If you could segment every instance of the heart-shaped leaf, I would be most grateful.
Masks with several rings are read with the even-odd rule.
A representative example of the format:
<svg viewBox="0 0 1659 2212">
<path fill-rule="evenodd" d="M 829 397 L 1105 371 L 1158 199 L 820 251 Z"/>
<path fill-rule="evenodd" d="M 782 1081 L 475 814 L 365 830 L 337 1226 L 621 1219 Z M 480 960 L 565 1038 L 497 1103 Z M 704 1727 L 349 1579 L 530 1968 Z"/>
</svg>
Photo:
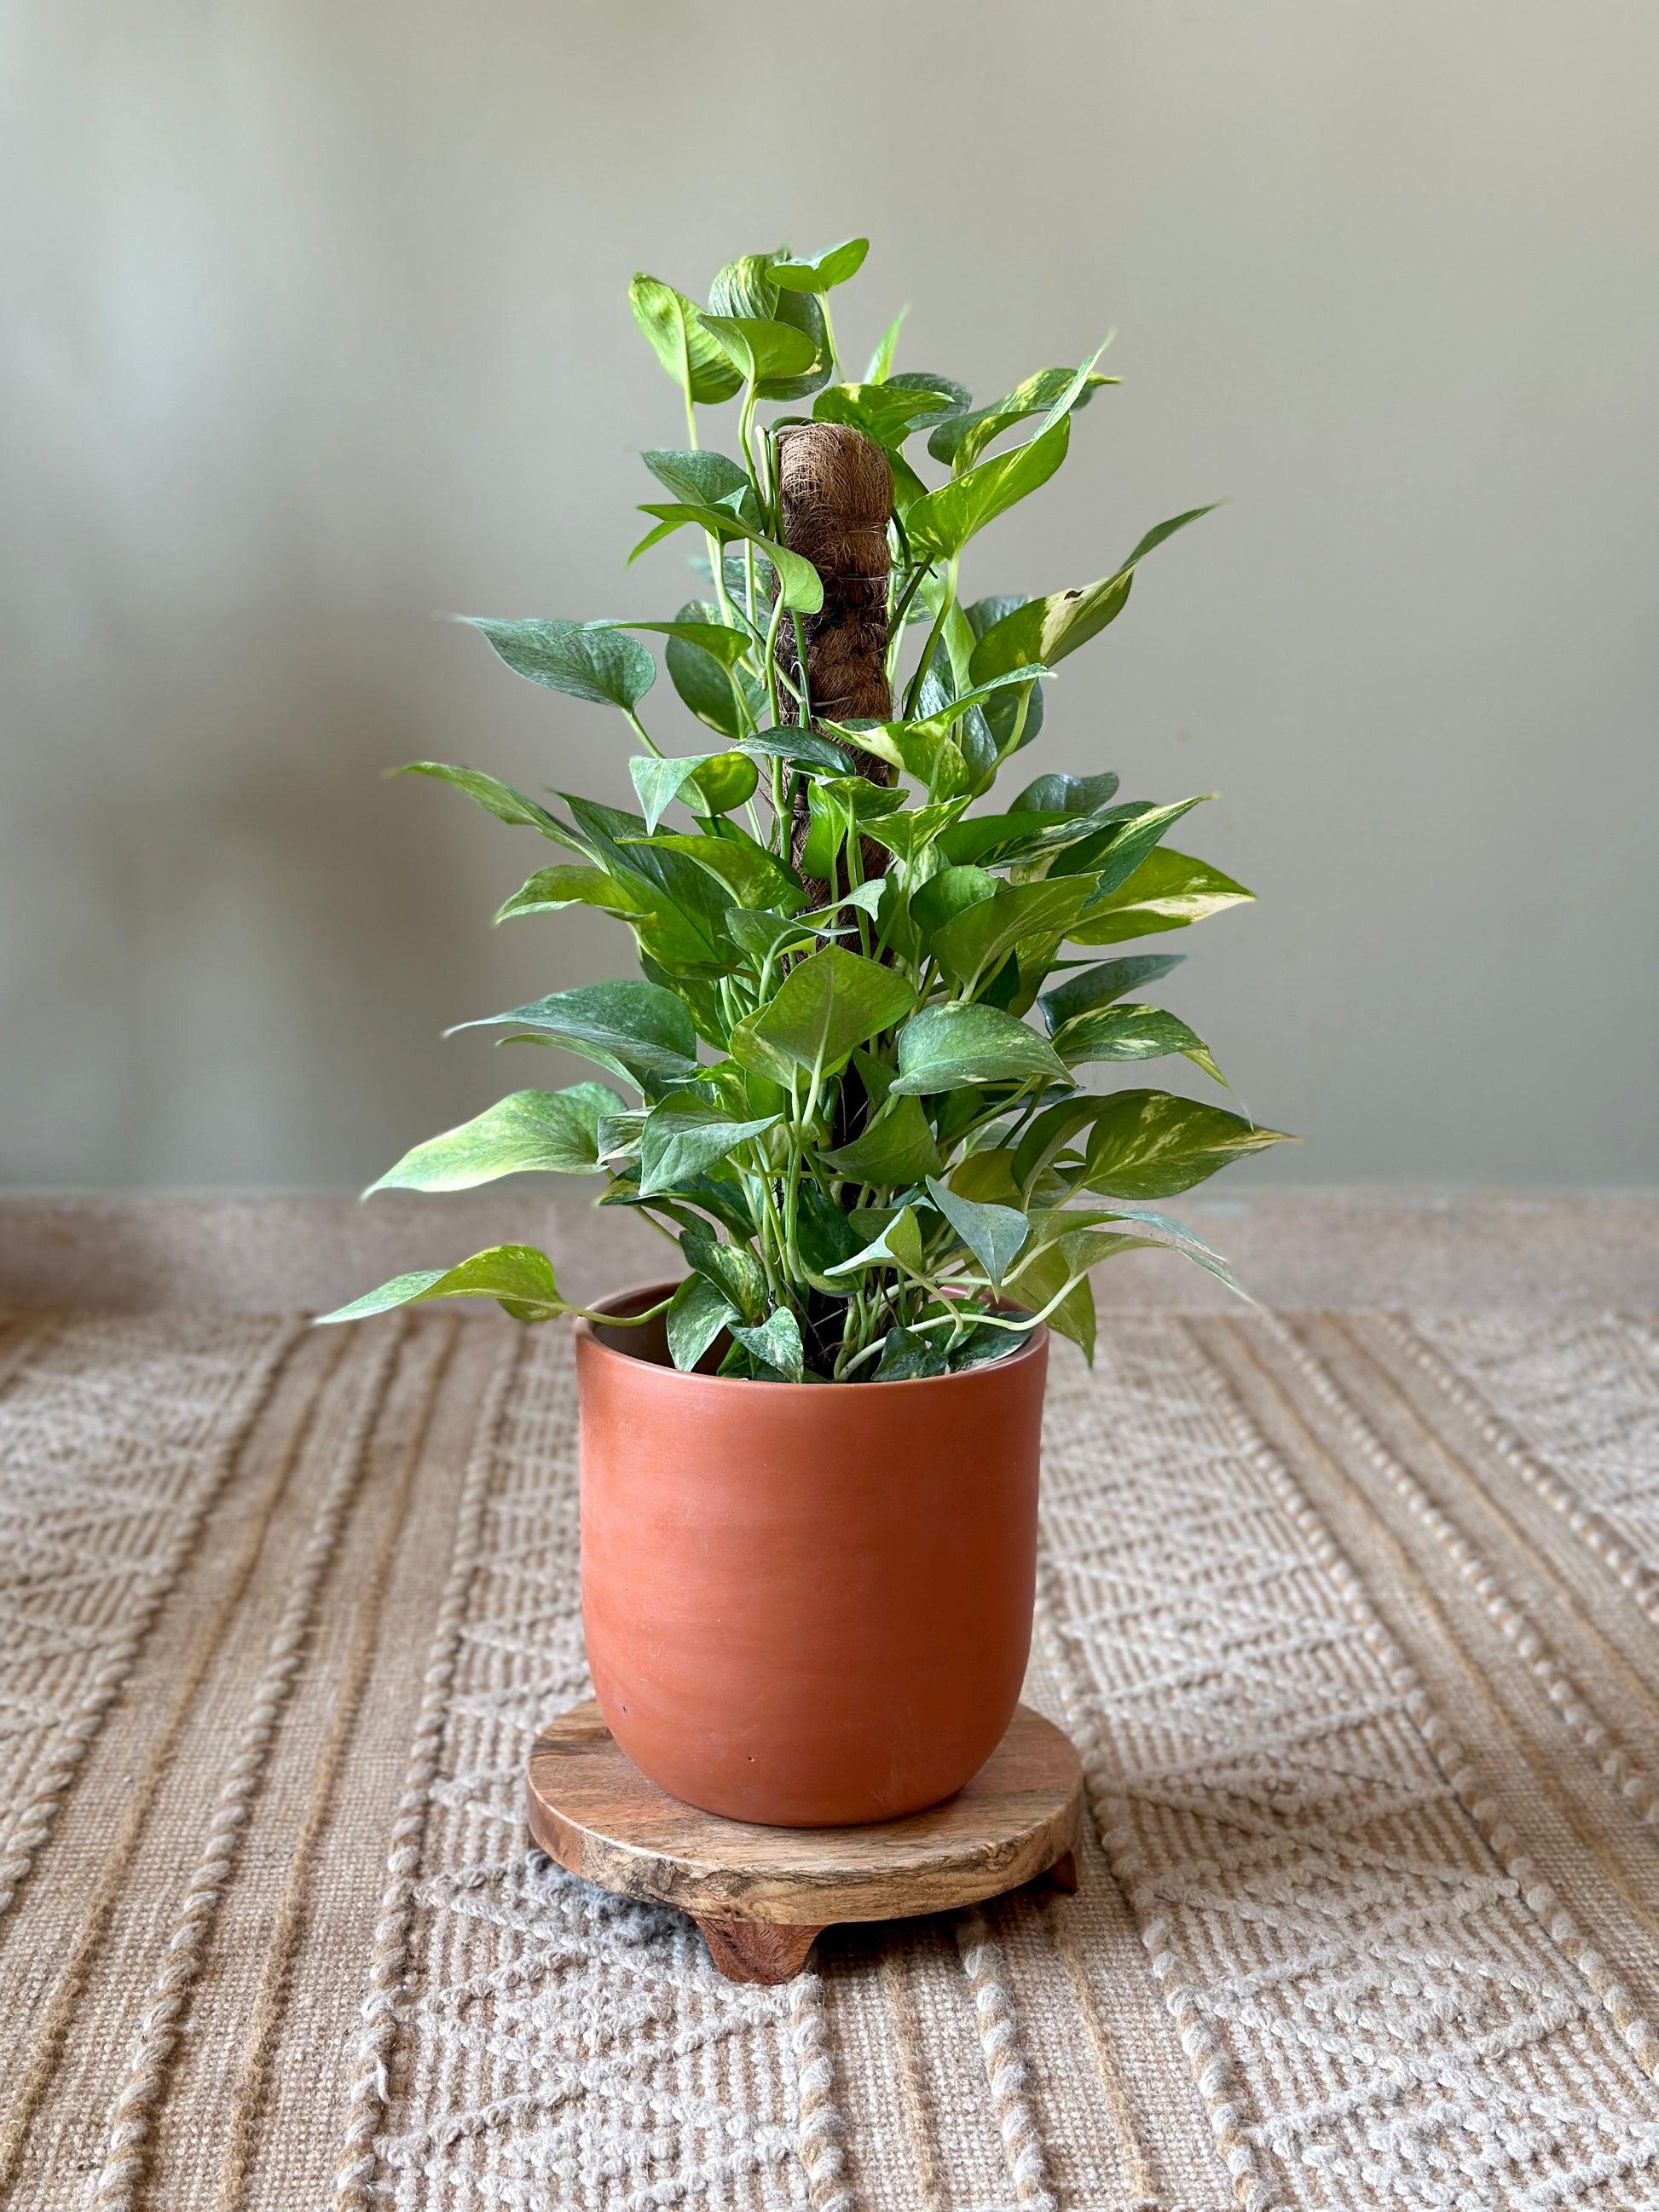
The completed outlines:
<svg viewBox="0 0 1659 2212">
<path fill-rule="evenodd" d="M 639 799 L 647 831 L 654 833 L 668 807 L 703 761 L 714 756 L 692 756 L 682 757 L 635 756 L 629 763 L 630 777 Z"/>
<path fill-rule="evenodd" d="M 1109 805 L 1117 793 L 1120 780 L 1116 774 L 1108 771 L 1091 777 L 1075 777 L 1061 774 L 1049 774 L 1036 779 L 1010 803 L 1010 812 L 1050 812 L 1064 817 L 1085 817 Z"/>
<path fill-rule="evenodd" d="M 526 915 L 559 910 L 578 904 L 590 906 L 615 915 L 634 916 L 648 912 L 632 887 L 601 869 L 560 865 L 537 872 L 500 909 L 495 918 L 497 922 Z"/>
<path fill-rule="evenodd" d="M 737 1121 L 722 1109 L 682 1093 L 674 1093 L 656 1105 L 646 1118 L 639 1137 L 640 1194 L 644 1198 L 676 1188 L 723 1160 L 737 1146 L 773 1127 L 779 1115 Z"/>
<path fill-rule="evenodd" d="M 823 1164 L 834 1176 L 852 1182 L 896 1188 L 921 1182 L 940 1170 L 943 1164 L 939 1149 L 919 1100 L 910 1096 L 896 1099 L 851 1143 L 822 1155 Z"/>
<path fill-rule="evenodd" d="M 750 1324 L 758 1323 L 769 1310 L 766 1274 L 758 1259 L 743 1245 L 723 1242 L 701 1231 L 688 1231 L 681 1236 L 681 1250 L 688 1263 L 720 1291 L 742 1320 Z"/>
<path fill-rule="evenodd" d="M 746 804 L 758 787 L 758 773 L 754 761 L 741 750 L 728 750 L 704 757 L 690 779 L 691 789 L 686 801 L 695 811 L 708 817 L 726 814 Z"/>
<path fill-rule="evenodd" d="M 787 1382 L 799 1383 L 805 1379 L 805 1353 L 799 1323 L 793 1311 L 780 1306 L 757 1326 L 732 1322 L 731 1335 L 758 1362 L 769 1368 Z"/>
<path fill-rule="evenodd" d="M 367 1295 L 318 1318 L 318 1325 L 354 1321 L 428 1299 L 458 1297 L 494 1297 L 513 1318 L 529 1322 L 548 1320 L 572 1310 L 558 1291 L 552 1265 L 541 1251 L 518 1244 L 489 1248 L 448 1270 L 413 1273 L 395 1278 Z"/>
<path fill-rule="evenodd" d="M 847 775 L 850 764 L 847 755 L 834 744 L 804 728 L 785 726 L 767 728 L 744 737 L 739 742 L 742 749 L 815 769 L 834 775 Z"/>
<path fill-rule="evenodd" d="M 582 700 L 632 709 L 650 689 L 656 678 L 656 662 L 647 649 L 621 632 L 604 624 L 594 626 L 553 621 L 462 617 L 487 637 L 507 665 L 526 678 Z"/>
<path fill-rule="evenodd" d="M 744 538 L 761 548 L 775 567 L 786 607 L 805 614 L 819 612 L 823 605 L 823 586 L 817 569 L 805 558 L 778 545 L 731 510 L 692 501 L 669 503 L 643 503 L 640 511 L 658 518 L 659 525 L 629 553 L 629 563 L 672 531 L 695 523 L 722 540 Z"/>
<path fill-rule="evenodd" d="M 905 514 L 905 525 L 913 558 L 924 561 L 953 561 L 972 537 L 1003 512 L 1048 481 L 1065 459 L 1069 439 L 1069 417 L 1066 417 L 1011 453 L 984 462 L 913 504 Z M 1040 657 L 1026 653 L 1026 660 Z"/>
<path fill-rule="evenodd" d="M 694 601 L 686 604 L 666 642 L 664 657 L 675 691 L 693 714 L 729 742 L 739 738 L 745 726 L 745 713 L 751 720 L 763 704 L 764 694 L 748 674 L 733 665 L 747 645 L 742 635 L 708 619 L 717 612 L 714 606 Z M 723 641 L 734 640 L 739 651 L 732 655 Z"/>
<path fill-rule="evenodd" d="M 971 412 L 953 414 L 939 425 L 929 441 L 929 453 L 959 475 L 973 465 L 999 436 L 1019 422 L 1058 406 L 1066 413 L 1086 406 L 1097 389 L 1119 380 L 1099 374 L 1089 364 L 1080 372 L 1063 367 L 1039 371 L 993 406 Z"/>
<path fill-rule="evenodd" d="M 703 325 L 747 380 L 761 385 L 770 380 L 799 376 L 811 368 L 817 350 L 808 335 L 782 321 L 750 317 L 727 317 L 709 313 L 703 316 Z"/>
<path fill-rule="evenodd" d="M 993 901 L 1003 885 L 989 871 L 972 866 L 951 866 L 932 876 L 910 896 L 909 914 L 925 944 L 930 943 L 933 934 L 975 907 Z"/>
<path fill-rule="evenodd" d="M 630 305 L 637 324 L 651 343 L 665 369 L 692 401 L 714 404 L 733 396 L 741 386 L 741 376 L 702 325 L 700 312 L 691 301 L 659 280 L 642 273 L 635 275 L 629 289 Z"/>
<path fill-rule="evenodd" d="M 909 310 L 908 306 L 900 310 L 887 329 L 872 354 L 866 373 L 866 381 L 872 385 L 884 383 L 890 380 L 892 362 L 902 327 Z"/>
<path fill-rule="evenodd" d="M 1070 843 L 1048 870 L 1050 878 L 1085 874 L 1095 877 L 1097 887 L 1091 907 L 1097 907 L 1128 880 L 1148 853 L 1160 842 L 1166 830 L 1194 807 L 1215 795 L 1200 794 L 1162 806 L 1136 804 L 1110 810 L 1102 828 L 1087 837 Z"/>
<path fill-rule="evenodd" d="M 757 789 L 757 775 L 753 763 L 740 752 L 724 752 L 684 757 L 636 756 L 629 760 L 630 775 L 640 799 L 647 832 L 655 832 L 668 805 L 677 797 L 682 798 L 694 812 L 706 816 L 723 814 L 744 803 Z"/>
<path fill-rule="evenodd" d="M 390 772 L 397 775 L 416 774 L 441 781 L 465 792 L 495 818 L 513 825 L 533 827 L 550 839 L 585 855 L 586 849 L 568 828 L 534 800 L 492 776 L 469 768 L 431 762 L 414 762 Z"/>
<path fill-rule="evenodd" d="M 738 499 L 752 489 L 747 472 L 739 464 L 716 450 L 707 448 L 687 450 L 647 448 L 640 455 L 647 469 L 675 499 L 714 507 Z"/>
<path fill-rule="evenodd" d="M 1004 1275 L 1030 1234 L 1024 1212 L 1000 1204 L 978 1202 L 963 1196 L 932 1176 L 927 1186 L 935 1205 L 983 1268 L 993 1290 L 1000 1290 Z"/>
<path fill-rule="evenodd" d="M 772 256 L 768 264 L 768 274 L 772 283 L 785 289 L 805 293 L 822 293 L 848 280 L 861 267 L 868 251 L 868 239 L 852 238 L 811 257 Z"/>
<path fill-rule="evenodd" d="M 1028 601 L 988 629 L 975 649 L 969 672 L 976 683 L 1005 668 L 1039 660 L 1050 667 L 1115 620 L 1127 602 L 1134 569 L 1143 557 L 1177 531 L 1215 509 L 1213 503 L 1170 519 L 1147 533 L 1116 571 L 1094 583 Z"/>
<path fill-rule="evenodd" d="M 509 1174 L 529 1171 L 583 1173 L 599 1170 L 597 1133 L 599 1117 L 622 1108 L 623 1099 L 606 1085 L 590 1081 L 555 1092 L 526 1091 L 513 1094 L 468 1122 L 417 1145 L 363 1194 L 392 1188 L 441 1192 L 471 1188 Z"/>
<path fill-rule="evenodd" d="M 675 621 L 626 623 L 618 620 L 583 625 L 590 630 L 618 629 L 639 630 L 663 635 L 694 647 L 727 670 L 744 656 L 753 641 L 747 633 L 715 620 L 684 615 Z M 700 611 L 701 603 L 690 603 Z"/>
<path fill-rule="evenodd" d="M 787 867 L 767 849 L 729 824 L 717 836 L 685 835 L 658 831 L 643 839 L 629 837 L 622 842 L 629 848 L 647 843 L 653 850 L 680 854 L 726 886 L 742 906 L 753 908 L 798 908 L 805 902 L 799 881 Z"/>
<path fill-rule="evenodd" d="M 496 1016 L 457 1025 L 458 1029 L 509 1025 L 532 1032 L 634 1081 L 649 1074 L 686 1079 L 697 1074 L 696 1030 L 685 1004 L 675 993 L 647 981 L 617 981 L 564 991 Z"/>
<path fill-rule="evenodd" d="M 1097 898 L 1087 916 L 1073 926 L 1069 933 L 1073 943 L 1100 945 L 1182 927 L 1254 898 L 1254 895 L 1218 870 L 1189 856 L 1161 847 L 1152 851 L 1115 891 Z"/>
<path fill-rule="evenodd" d="M 1064 1024 L 1096 1007 L 1106 1006 L 1147 983 L 1160 979 L 1182 963 L 1182 955 L 1141 955 L 1100 963 L 1072 975 L 1064 984 L 1044 994 L 1040 1001 L 1051 1035 Z"/>
<path fill-rule="evenodd" d="M 670 1353 L 675 1367 L 683 1372 L 694 1369 L 717 1337 L 738 1317 L 735 1308 L 715 1285 L 703 1275 L 694 1272 L 682 1282 L 667 1308 L 665 1324 Z"/>
<path fill-rule="evenodd" d="M 1061 939 L 1094 892 L 1091 880 L 1085 877 L 1052 878 L 1021 885 L 1000 884 L 992 899 L 976 903 L 933 933 L 930 948 L 945 973 L 970 990 L 981 976 L 991 975 L 1022 939 Z"/>
<path fill-rule="evenodd" d="M 931 1340 L 899 1325 L 888 1330 L 872 1379 L 879 1382 L 929 1379 L 948 1373 L 948 1364 L 941 1350 Z"/>
<path fill-rule="evenodd" d="M 902 811 L 867 823 L 863 833 L 903 860 L 911 860 L 957 818 L 967 802 L 963 798 L 914 810 Z"/>
<path fill-rule="evenodd" d="M 911 391 L 881 383 L 831 386 L 820 392 L 814 402 L 813 414 L 815 421 L 846 423 L 856 428 L 890 453 L 897 453 L 912 434 L 949 412 L 951 403 L 945 395 L 931 391 Z"/>
<path fill-rule="evenodd" d="M 983 1002 L 933 1006 L 911 1018 L 898 1037 L 899 1078 L 892 1088 L 899 1094 L 928 1096 L 985 1083 L 1070 1082 L 1069 1075 L 1050 1044 L 1016 1017 Z"/>
<path fill-rule="evenodd" d="M 1229 1111 L 1156 1091 L 1130 1091 L 1112 1095 L 1094 1120 L 1079 1188 L 1133 1200 L 1162 1198 L 1189 1188 L 1237 1159 L 1279 1142 L 1297 1140 L 1279 1131 L 1262 1128 Z"/>
<path fill-rule="evenodd" d="M 913 1209 L 907 1205 L 886 1220 L 879 1234 L 855 1254 L 828 1271 L 832 1276 L 861 1273 L 872 1267 L 896 1267 L 914 1276 L 922 1276 L 924 1267 L 923 1246 L 920 1229 Z M 855 1227 L 869 1216 L 850 1216 Z"/>
<path fill-rule="evenodd" d="M 1182 1054 L 1224 1086 L 1226 1083 L 1206 1044 L 1186 1024 L 1165 1011 L 1141 1004 L 1097 1006 L 1076 1017 L 1054 1032 L 1054 1048 L 1070 1068 L 1091 1063 L 1135 1061 L 1173 1053 Z"/>
<path fill-rule="evenodd" d="M 832 945 L 793 966 L 775 996 L 754 1024 L 754 1036 L 801 1068 L 830 1073 L 842 1065 L 854 1048 L 903 1019 L 915 1002 L 913 985 L 892 969 Z"/>
</svg>

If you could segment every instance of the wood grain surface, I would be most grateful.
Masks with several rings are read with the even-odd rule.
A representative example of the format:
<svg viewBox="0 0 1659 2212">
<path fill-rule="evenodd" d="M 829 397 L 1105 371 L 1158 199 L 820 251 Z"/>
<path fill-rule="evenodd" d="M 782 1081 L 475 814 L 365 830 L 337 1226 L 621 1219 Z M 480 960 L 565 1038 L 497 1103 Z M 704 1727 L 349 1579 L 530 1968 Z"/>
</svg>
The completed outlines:
<svg viewBox="0 0 1659 2212">
<path fill-rule="evenodd" d="M 960 1792 L 940 1805 L 890 1822 L 842 1828 L 783 1829 L 730 1821 L 671 1799 L 637 1771 L 613 1741 L 594 1700 L 564 1713 L 538 1739 L 528 1760 L 528 1818 L 534 1839 L 565 1869 L 612 1892 L 674 1904 L 704 1922 L 758 1923 L 794 1930 L 933 1912 L 980 1901 L 1045 1874 L 1076 1850 L 1081 1824 L 1081 1771 L 1076 1750 L 1057 1727 L 1022 1705 L 993 1757 Z"/>
</svg>

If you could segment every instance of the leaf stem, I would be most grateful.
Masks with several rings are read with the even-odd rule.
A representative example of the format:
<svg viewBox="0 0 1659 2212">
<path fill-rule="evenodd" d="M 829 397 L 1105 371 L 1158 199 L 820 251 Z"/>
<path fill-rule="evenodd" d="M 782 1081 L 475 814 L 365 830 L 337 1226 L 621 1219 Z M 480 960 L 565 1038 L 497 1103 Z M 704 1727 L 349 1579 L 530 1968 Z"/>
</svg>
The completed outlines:
<svg viewBox="0 0 1659 2212">
<path fill-rule="evenodd" d="M 942 635 L 949 612 L 954 603 L 954 592 L 947 591 L 927 635 L 921 658 L 914 672 L 905 696 L 902 709 L 902 719 L 908 721 L 915 715 L 925 678 L 937 644 Z"/>
<path fill-rule="evenodd" d="M 902 641 L 903 622 L 910 604 L 925 577 L 932 573 L 932 564 L 921 564 L 914 568 L 903 588 L 897 604 L 889 616 L 890 626 L 896 649 L 898 642 Z"/>
<path fill-rule="evenodd" d="M 635 709 L 629 708 L 624 710 L 627 718 L 636 734 L 653 756 L 659 758 L 663 757 L 659 750 L 645 729 Z"/>
<path fill-rule="evenodd" d="M 642 1326 L 665 1311 L 672 1300 L 672 1293 L 670 1297 L 635 1315 L 619 1315 L 573 1306 L 561 1309 L 563 1312 L 606 1326 L 626 1327 Z"/>
<path fill-rule="evenodd" d="M 803 620 L 799 611 L 791 611 L 797 651 L 797 669 L 799 677 L 797 726 L 810 727 L 811 720 L 810 679 Z"/>
</svg>

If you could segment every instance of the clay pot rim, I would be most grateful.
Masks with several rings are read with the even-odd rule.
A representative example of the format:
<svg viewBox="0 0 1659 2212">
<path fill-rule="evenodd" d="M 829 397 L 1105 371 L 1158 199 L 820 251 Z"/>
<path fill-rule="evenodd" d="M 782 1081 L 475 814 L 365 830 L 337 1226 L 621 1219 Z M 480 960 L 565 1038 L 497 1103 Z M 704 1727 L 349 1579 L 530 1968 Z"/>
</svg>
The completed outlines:
<svg viewBox="0 0 1659 2212">
<path fill-rule="evenodd" d="M 601 1342 L 591 1321 L 580 1316 L 574 1324 L 576 1336 L 585 1340 L 593 1354 L 702 1388 L 711 1387 L 752 1393 L 759 1391 L 793 1396 L 814 1384 L 778 1383 L 685 1371 L 653 1361 L 641 1360 L 636 1355 Z M 947 1375 L 824 1387 L 856 1389 L 860 1392 L 913 1392 L 935 1390 L 1013 1369 L 1036 1356 L 1045 1349 L 1049 1334 L 1046 1322 L 1036 1327 L 1018 1351 L 993 1363 Z M 630 1304 L 653 1304 L 678 1287 L 678 1279 L 630 1285 L 594 1300 L 589 1310 L 602 1315 L 609 1311 L 625 1311 Z"/>
</svg>

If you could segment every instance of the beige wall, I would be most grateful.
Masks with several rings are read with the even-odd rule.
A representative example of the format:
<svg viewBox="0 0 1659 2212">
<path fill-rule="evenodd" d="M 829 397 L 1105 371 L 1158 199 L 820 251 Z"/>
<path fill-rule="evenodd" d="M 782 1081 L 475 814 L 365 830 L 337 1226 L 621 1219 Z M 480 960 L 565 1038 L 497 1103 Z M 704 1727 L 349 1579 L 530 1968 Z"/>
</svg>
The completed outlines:
<svg viewBox="0 0 1659 2212">
<path fill-rule="evenodd" d="M 1659 1182 L 1656 654 L 1659 12 L 1644 0 L 1085 0 L 1083 5 L 854 0 L 842 9 L 425 0 L 15 0 L 4 15 L 6 802 L 0 812 L 0 1176 L 43 1186 L 345 1186 L 553 1063 L 439 1028 L 625 965 L 626 942 L 595 917 L 489 927 L 536 854 L 437 787 L 376 780 L 407 757 L 465 758 L 525 783 L 627 792 L 620 721 L 515 681 L 434 610 L 579 616 L 672 611 L 684 585 L 678 549 L 621 570 L 647 478 L 631 448 L 678 439 L 675 396 L 630 325 L 623 289 L 636 264 L 697 290 L 731 252 L 869 232 L 876 245 L 840 316 L 850 354 L 913 300 L 903 358 L 995 391 L 1118 330 L 1111 365 L 1127 381 L 1083 417 L 1065 475 L 975 549 L 971 588 L 1044 590 L 1097 575 L 1153 520 L 1213 496 L 1233 502 L 1149 565 L 1125 622 L 1066 668 L 1035 763 L 1121 769 L 1133 795 L 1222 790 L 1193 842 L 1261 893 L 1260 908 L 1192 933 L 1169 1001 L 1206 1031 L 1251 1109 L 1315 1140 L 1237 1177 L 1571 1185 Z M 663 737 L 690 745 L 662 685 Z"/>
</svg>

